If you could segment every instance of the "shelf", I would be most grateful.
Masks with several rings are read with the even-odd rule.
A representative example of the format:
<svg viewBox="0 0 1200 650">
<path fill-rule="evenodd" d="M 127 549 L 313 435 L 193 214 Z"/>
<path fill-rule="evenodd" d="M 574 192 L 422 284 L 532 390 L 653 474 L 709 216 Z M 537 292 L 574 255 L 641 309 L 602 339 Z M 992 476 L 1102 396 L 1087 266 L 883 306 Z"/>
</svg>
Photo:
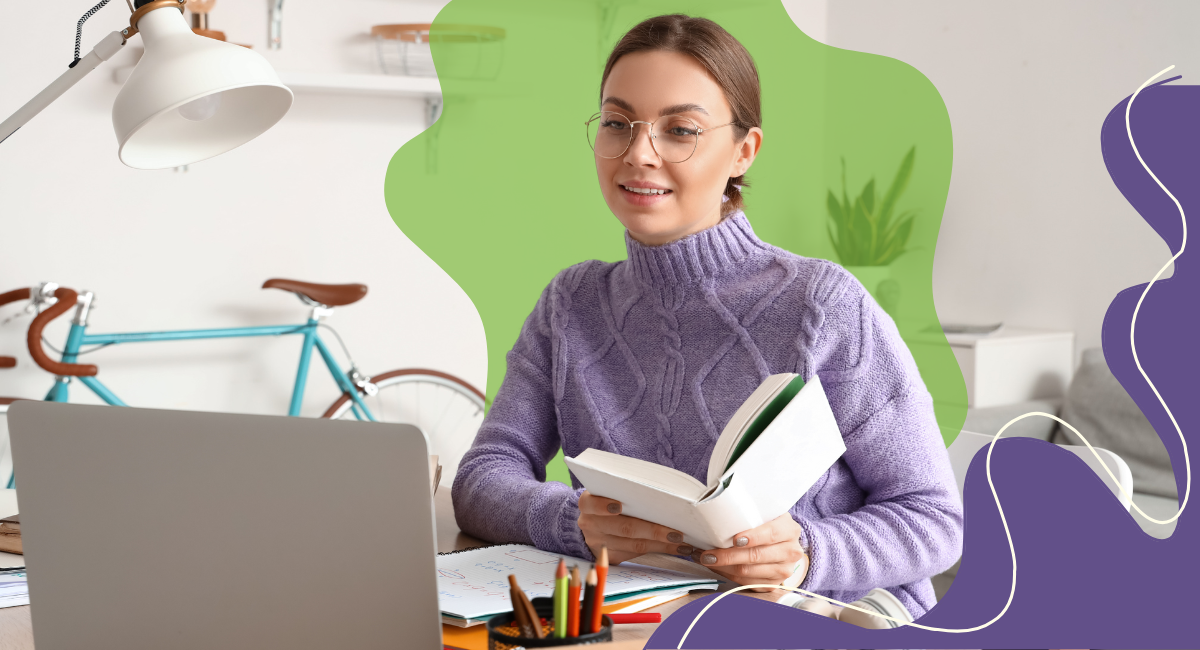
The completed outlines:
<svg viewBox="0 0 1200 650">
<path fill-rule="evenodd" d="M 333 94 L 346 94 L 393 97 L 437 98 L 441 96 L 440 84 L 436 78 L 395 76 L 378 74 L 321 73 L 278 71 L 281 82 L 296 92 L 307 92 Z"/>
</svg>

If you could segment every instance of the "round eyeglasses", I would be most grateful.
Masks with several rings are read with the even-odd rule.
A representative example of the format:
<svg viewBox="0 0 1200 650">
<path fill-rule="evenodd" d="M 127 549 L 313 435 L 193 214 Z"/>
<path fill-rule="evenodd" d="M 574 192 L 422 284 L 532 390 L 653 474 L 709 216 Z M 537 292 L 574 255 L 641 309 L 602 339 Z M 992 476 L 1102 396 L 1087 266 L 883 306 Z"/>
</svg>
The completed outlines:
<svg viewBox="0 0 1200 650">
<path fill-rule="evenodd" d="M 665 162 L 680 163 L 689 159 L 698 147 L 699 134 L 736 123 L 732 122 L 713 127 L 702 128 L 691 119 L 681 115 L 664 115 L 653 122 L 635 121 L 617 112 L 603 111 L 594 115 L 585 123 L 589 145 L 598 156 L 609 159 L 618 158 L 627 151 L 632 141 L 635 124 L 646 124 L 650 130 L 650 141 L 653 149 Z"/>
</svg>

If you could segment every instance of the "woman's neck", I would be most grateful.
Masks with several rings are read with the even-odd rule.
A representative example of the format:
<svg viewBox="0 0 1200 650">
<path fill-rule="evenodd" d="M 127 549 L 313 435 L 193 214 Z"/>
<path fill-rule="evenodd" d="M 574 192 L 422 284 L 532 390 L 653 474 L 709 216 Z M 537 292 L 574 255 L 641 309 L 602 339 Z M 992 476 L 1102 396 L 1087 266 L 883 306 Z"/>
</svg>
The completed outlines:
<svg viewBox="0 0 1200 650">
<path fill-rule="evenodd" d="M 644 246 L 662 246 L 706 230 L 718 224 L 725 218 L 719 204 L 714 212 L 682 229 L 668 232 L 640 233 L 627 228 L 630 237 Z"/>
</svg>

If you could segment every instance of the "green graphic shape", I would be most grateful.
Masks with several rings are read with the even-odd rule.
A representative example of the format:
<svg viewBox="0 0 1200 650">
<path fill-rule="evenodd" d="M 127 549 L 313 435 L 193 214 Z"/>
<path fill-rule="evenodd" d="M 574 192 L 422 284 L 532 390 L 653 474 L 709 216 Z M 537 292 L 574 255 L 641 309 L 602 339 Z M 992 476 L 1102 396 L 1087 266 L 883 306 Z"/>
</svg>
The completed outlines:
<svg viewBox="0 0 1200 650">
<path fill-rule="evenodd" d="M 597 109 L 600 77 L 609 50 L 630 27 L 650 16 L 676 12 L 713 19 L 742 42 L 757 62 L 763 90 L 764 147 L 748 175 L 754 186 L 746 192 L 746 212 L 758 235 L 766 241 L 801 255 L 839 261 L 831 239 L 830 191 L 842 198 L 843 160 L 851 204 L 873 177 L 880 202 L 909 151 L 916 148 L 908 177 L 893 212 L 915 214 L 903 254 L 886 267 L 848 267 L 891 313 L 934 399 L 938 422 L 948 445 L 965 420 L 966 394 L 963 377 L 938 323 L 931 287 L 933 257 L 951 173 L 952 137 L 946 106 L 932 83 L 913 67 L 891 58 L 834 48 L 811 39 L 798 28 L 777 0 L 708 1 L 626 0 L 452 0 L 434 20 L 432 50 L 443 93 L 443 113 L 434 125 L 404 145 L 391 160 L 385 182 L 386 203 L 398 227 L 451 277 L 472 300 L 485 326 L 488 355 L 487 395 L 494 396 L 506 371 L 505 357 L 542 290 L 559 270 L 587 259 L 624 260 L 623 229 L 603 201 L 583 123 Z M 570 481 L 560 454 L 548 467 L 548 480 Z M 472 25 L 491 28 L 487 42 L 471 42 Z"/>
</svg>

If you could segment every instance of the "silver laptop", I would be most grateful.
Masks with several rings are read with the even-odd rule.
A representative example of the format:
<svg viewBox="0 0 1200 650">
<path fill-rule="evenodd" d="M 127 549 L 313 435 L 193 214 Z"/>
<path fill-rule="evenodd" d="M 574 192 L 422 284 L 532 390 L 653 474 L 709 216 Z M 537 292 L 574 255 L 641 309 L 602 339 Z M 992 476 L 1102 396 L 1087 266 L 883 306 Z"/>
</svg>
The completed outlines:
<svg viewBox="0 0 1200 650">
<path fill-rule="evenodd" d="M 77 649 L 222 649 L 442 648 L 437 595 L 435 529 L 426 439 L 415 426 L 63 404 L 28 401 L 14 404 L 8 413 L 29 579 L 33 631 L 38 650 Z"/>
</svg>

